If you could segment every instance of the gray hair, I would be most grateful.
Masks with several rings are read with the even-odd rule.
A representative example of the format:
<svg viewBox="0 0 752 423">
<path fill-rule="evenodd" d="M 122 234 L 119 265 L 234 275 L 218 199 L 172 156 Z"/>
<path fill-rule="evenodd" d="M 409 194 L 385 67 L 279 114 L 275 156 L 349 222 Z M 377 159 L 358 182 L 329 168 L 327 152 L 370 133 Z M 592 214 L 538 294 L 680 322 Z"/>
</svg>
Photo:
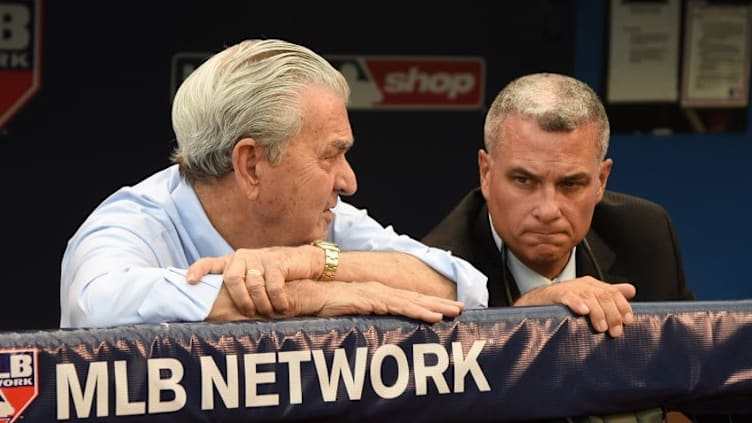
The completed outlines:
<svg viewBox="0 0 752 423">
<path fill-rule="evenodd" d="M 232 149 L 239 140 L 246 137 L 253 138 L 262 145 L 268 158 L 273 165 L 278 164 L 288 141 L 301 131 L 303 115 L 300 96 L 300 91 L 309 86 L 323 86 L 342 96 L 345 102 L 349 102 L 350 90 L 344 76 L 322 57 L 305 47 L 281 40 L 268 39 L 264 40 L 247 40 L 231 46 L 209 58 L 189 75 L 177 90 L 172 107 L 172 123 L 178 144 L 170 159 L 179 165 L 181 175 L 188 181 L 204 180 L 210 177 L 222 177 L 232 171 Z"/>
<path fill-rule="evenodd" d="M 608 149 L 610 130 L 608 119 L 603 104 L 595 92 L 587 84 L 568 76 L 549 73 L 538 73 L 520 77 L 506 85 L 494 100 L 487 114 L 484 127 L 484 139 L 486 151 L 492 152 L 504 141 L 499 138 L 500 127 L 508 115 L 517 114 L 523 117 L 535 120 L 540 128 L 549 132 L 569 132 L 586 123 L 596 122 L 599 135 L 597 142 L 599 158 L 603 160 Z"/>
</svg>

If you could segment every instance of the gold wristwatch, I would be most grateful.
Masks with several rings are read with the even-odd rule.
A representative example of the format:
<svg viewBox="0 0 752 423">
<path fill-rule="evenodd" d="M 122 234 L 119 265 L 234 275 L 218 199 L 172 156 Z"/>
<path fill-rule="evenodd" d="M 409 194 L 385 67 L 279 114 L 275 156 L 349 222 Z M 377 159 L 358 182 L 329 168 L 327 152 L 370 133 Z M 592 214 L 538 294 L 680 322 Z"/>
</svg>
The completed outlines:
<svg viewBox="0 0 752 423">
<path fill-rule="evenodd" d="M 311 243 L 311 245 L 321 248 L 324 252 L 325 258 L 323 271 L 322 272 L 318 279 L 322 281 L 333 281 L 339 264 L 339 254 L 340 250 L 337 244 L 328 241 L 320 240 L 316 240 Z"/>
</svg>

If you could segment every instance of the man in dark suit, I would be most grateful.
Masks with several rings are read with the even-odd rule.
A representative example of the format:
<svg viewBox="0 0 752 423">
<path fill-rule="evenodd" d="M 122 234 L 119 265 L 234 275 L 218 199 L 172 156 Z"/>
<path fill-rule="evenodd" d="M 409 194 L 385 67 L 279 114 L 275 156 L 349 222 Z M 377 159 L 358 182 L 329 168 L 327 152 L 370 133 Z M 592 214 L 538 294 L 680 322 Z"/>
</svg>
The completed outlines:
<svg viewBox="0 0 752 423">
<path fill-rule="evenodd" d="M 586 84 L 568 76 L 544 73 L 524 76 L 513 81 L 500 92 L 489 109 L 484 128 L 485 148 L 478 152 L 480 187 L 469 193 L 450 214 L 421 240 L 427 244 L 443 248 L 469 261 L 488 276 L 489 306 L 564 304 L 577 314 L 589 316 L 595 330 L 617 336 L 623 334 L 623 325 L 633 321 L 629 300 L 646 301 L 691 300 L 694 296 L 686 282 L 676 233 L 670 217 L 662 207 L 648 200 L 605 190 L 613 161 L 605 158 L 610 134 L 608 119 L 600 99 Z"/>
</svg>

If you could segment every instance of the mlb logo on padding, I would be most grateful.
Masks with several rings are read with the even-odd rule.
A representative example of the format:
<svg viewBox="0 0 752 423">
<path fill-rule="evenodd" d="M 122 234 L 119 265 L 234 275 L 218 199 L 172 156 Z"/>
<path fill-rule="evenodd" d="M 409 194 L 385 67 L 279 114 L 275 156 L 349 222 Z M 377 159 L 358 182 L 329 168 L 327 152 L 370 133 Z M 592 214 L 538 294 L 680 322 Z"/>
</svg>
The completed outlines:
<svg viewBox="0 0 752 423">
<path fill-rule="evenodd" d="M 37 375 L 38 351 L 34 349 L 16 349 L 12 350 L 0 350 L 0 423 L 12 423 L 16 421 L 38 394 L 38 386 Z"/>
</svg>

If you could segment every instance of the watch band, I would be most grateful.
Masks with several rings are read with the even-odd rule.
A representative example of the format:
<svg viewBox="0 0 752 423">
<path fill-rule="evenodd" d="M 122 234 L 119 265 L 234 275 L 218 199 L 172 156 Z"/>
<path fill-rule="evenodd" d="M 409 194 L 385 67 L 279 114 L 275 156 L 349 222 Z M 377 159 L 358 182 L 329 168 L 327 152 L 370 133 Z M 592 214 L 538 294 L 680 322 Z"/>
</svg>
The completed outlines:
<svg viewBox="0 0 752 423">
<path fill-rule="evenodd" d="M 328 241 L 320 240 L 316 240 L 311 243 L 311 245 L 321 248 L 324 252 L 324 267 L 322 272 L 318 279 L 322 281 L 333 281 L 339 264 L 339 254 L 340 250 L 337 244 Z"/>
</svg>

